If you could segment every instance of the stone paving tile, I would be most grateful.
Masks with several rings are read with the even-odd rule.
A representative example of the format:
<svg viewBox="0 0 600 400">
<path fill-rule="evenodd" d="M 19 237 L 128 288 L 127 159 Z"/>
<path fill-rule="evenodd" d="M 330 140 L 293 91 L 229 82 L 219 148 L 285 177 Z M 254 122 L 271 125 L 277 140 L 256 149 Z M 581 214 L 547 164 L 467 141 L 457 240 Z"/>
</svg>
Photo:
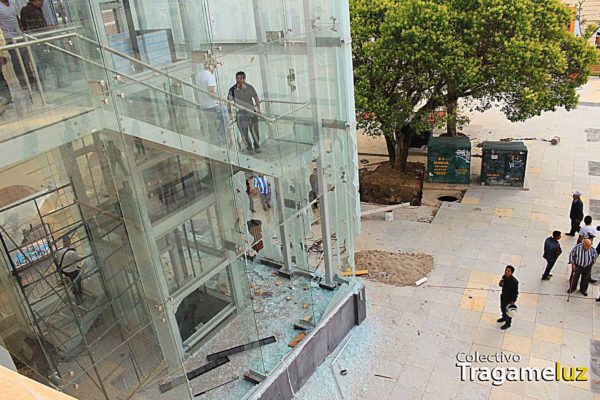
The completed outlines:
<svg viewBox="0 0 600 400">
<path fill-rule="evenodd" d="M 459 382 L 457 369 L 453 363 L 458 352 L 491 354 L 495 352 L 517 353 L 523 357 L 519 365 L 543 367 L 558 361 L 568 366 L 589 365 L 589 338 L 600 338 L 600 308 L 593 299 L 599 294 L 596 287 L 591 288 L 589 298 L 575 293 L 567 304 L 565 295 L 568 279 L 567 254 L 575 240 L 565 236 L 561 241 L 564 252 L 554 268 L 552 281 L 540 281 L 545 264 L 541 256 L 544 241 L 555 228 L 565 232 L 569 226 L 568 212 L 572 190 L 582 190 L 586 213 L 600 214 L 600 176 L 589 176 L 589 166 L 600 169 L 600 164 L 588 163 L 596 158 L 600 148 L 586 141 L 586 129 L 600 125 L 600 115 L 594 107 L 580 107 L 569 114 L 561 110 L 521 123 L 509 123 L 495 110 L 472 116 L 478 141 L 499 139 L 509 132 L 514 136 L 560 136 L 562 140 L 558 146 L 532 141 L 527 143 L 529 156 L 526 181 L 529 191 L 470 186 L 461 203 L 445 203 L 430 225 L 397 221 L 389 225 L 369 220 L 363 222 L 364 235 L 357 242 L 358 249 L 379 248 L 391 251 L 416 249 L 434 255 L 435 268 L 430 277 L 431 286 L 384 289 L 368 281 L 367 292 L 376 291 L 366 326 L 354 328 L 357 336 L 376 329 L 381 338 L 359 346 L 365 352 L 360 371 L 387 371 L 394 379 L 390 381 L 375 380 L 370 374 L 354 374 L 344 390 L 346 399 L 466 399 L 536 399 L 594 399 L 588 383 L 554 382 L 541 384 L 530 382 L 507 382 L 497 388 L 489 382 Z M 520 282 L 519 313 L 509 331 L 501 331 L 496 320 L 499 316 L 499 279 L 506 264 L 517 266 L 516 275 Z M 297 398 L 305 400 L 323 400 L 318 398 L 305 398 L 298 394 Z M 311 380 L 306 385 L 323 385 Z M 600 89 L 600 79 L 594 84 Z"/>
</svg>

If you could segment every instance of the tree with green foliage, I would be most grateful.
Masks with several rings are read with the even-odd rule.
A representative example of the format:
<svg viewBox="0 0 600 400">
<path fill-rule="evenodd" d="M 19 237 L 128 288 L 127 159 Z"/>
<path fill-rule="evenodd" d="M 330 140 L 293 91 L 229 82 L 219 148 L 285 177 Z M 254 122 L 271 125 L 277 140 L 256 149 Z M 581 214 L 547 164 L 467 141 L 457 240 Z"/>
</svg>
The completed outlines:
<svg viewBox="0 0 600 400">
<path fill-rule="evenodd" d="M 459 101 L 465 101 L 471 109 L 484 111 L 497 104 L 510 121 L 522 121 L 558 107 L 573 109 L 579 100 L 575 90 L 587 81 L 590 65 L 595 59 L 595 51 L 586 41 L 567 32 L 573 13 L 558 0 L 350 0 L 357 110 L 359 126 L 369 135 L 385 135 L 390 160 L 396 169 L 405 170 L 411 136 L 431 129 L 436 122 L 433 111 L 444 106 L 448 134 L 455 136 L 460 122 Z"/>
</svg>

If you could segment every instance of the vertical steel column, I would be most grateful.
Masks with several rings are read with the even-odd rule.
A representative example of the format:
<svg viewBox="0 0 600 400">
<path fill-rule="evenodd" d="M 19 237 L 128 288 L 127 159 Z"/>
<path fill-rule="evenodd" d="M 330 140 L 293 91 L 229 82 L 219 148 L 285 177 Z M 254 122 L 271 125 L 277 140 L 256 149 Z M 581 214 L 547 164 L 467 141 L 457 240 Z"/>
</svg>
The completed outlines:
<svg viewBox="0 0 600 400">
<path fill-rule="evenodd" d="M 317 70 L 315 58 L 316 36 L 315 31 L 312 27 L 310 9 L 308 1 L 304 1 L 304 18 L 306 26 L 306 44 L 307 60 L 309 75 L 309 83 L 312 108 L 313 127 L 318 148 L 317 169 L 317 175 L 320 199 L 319 212 L 320 210 L 322 241 L 323 239 L 323 258 L 325 270 L 325 285 L 332 286 L 334 283 L 334 270 L 332 254 L 331 235 L 329 209 L 329 191 L 324 174 L 327 167 L 323 165 L 326 150 L 324 144 L 324 134 L 321 122 L 322 118 L 317 101 L 318 94 L 316 84 L 316 72 Z"/>
<path fill-rule="evenodd" d="M 293 273 L 292 268 L 292 258 L 290 244 L 291 243 L 288 236 L 288 229 L 285 223 L 285 208 L 283 196 L 283 186 L 280 178 L 273 178 L 274 180 L 275 192 L 277 204 L 277 211 L 280 223 L 280 230 L 281 244 L 284 261 L 284 265 L 281 271 L 286 275 L 290 275 Z"/>
</svg>

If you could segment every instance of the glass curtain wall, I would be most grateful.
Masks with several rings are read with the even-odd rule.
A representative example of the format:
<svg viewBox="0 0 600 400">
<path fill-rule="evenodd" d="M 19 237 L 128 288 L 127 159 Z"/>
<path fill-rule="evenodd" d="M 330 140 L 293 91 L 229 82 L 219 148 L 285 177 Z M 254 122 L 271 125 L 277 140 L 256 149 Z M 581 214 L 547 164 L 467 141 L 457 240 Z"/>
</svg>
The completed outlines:
<svg viewBox="0 0 600 400">
<path fill-rule="evenodd" d="M 33 378 L 83 399 L 128 397 L 182 399 L 204 392 L 203 398 L 238 399 L 250 392 L 254 386 L 241 378 L 225 383 L 223 376 L 269 375 L 293 348 L 294 324 L 301 321 L 314 327 L 353 285 L 353 243 L 358 227 L 357 173 L 348 4 L 337 0 L 222 0 L 62 0 L 45 3 L 48 26 L 9 39 L 9 62 L 3 69 L 12 102 L 0 111 L 0 140 L 8 151 L 0 164 L 0 225 L 3 301 L 0 324 L 0 338 L 19 364 Z M 260 107 L 239 101 L 230 92 L 241 70 L 261 101 Z M 65 250 L 78 255 L 77 277 L 70 277 L 62 262 Z M 225 356 L 218 352 L 250 343 L 243 352 Z"/>
</svg>

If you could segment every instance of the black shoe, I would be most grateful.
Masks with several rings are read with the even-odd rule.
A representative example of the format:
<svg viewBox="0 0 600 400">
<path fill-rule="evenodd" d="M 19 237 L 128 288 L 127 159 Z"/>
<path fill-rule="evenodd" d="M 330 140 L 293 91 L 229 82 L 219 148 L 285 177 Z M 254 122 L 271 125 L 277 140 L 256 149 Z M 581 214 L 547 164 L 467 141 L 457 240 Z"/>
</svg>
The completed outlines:
<svg viewBox="0 0 600 400">
<path fill-rule="evenodd" d="M 583 291 L 580 291 L 582 295 L 587 297 L 588 295 L 588 293 Z"/>
<path fill-rule="evenodd" d="M 551 274 L 546 275 L 549 277 L 550 277 L 554 276 Z"/>
<path fill-rule="evenodd" d="M 505 322 L 505 318 L 503 317 L 499 319 L 496 321 L 499 323 Z"/>
<path fill-rule="evenodd" d="M 550 280 L 550 277 L 548 276 L 544 276 L 540 279 L 545 280 Z"/>
<path fill-rule="evenodd" d="M 597 283 L 598 281 L 599 280 L 591 279 L 590 278 L 589 283 Z"/>
<path fill-rule="evenodd" d="M 567 233 L 564 235 L 574 237 L 575 235 L 576 234 Z"/>
<path fill-rule="evenodd" d="M 598 302 L 600 302 L 600 297 L 595 300 Z"/>
<path fill-rule="evenodd" d="M 507 323 L 503 324 L 505 325 L 502 325 L 500 329 L 505 330 L 511 327 L 511 324 Z"/>
</svg>

